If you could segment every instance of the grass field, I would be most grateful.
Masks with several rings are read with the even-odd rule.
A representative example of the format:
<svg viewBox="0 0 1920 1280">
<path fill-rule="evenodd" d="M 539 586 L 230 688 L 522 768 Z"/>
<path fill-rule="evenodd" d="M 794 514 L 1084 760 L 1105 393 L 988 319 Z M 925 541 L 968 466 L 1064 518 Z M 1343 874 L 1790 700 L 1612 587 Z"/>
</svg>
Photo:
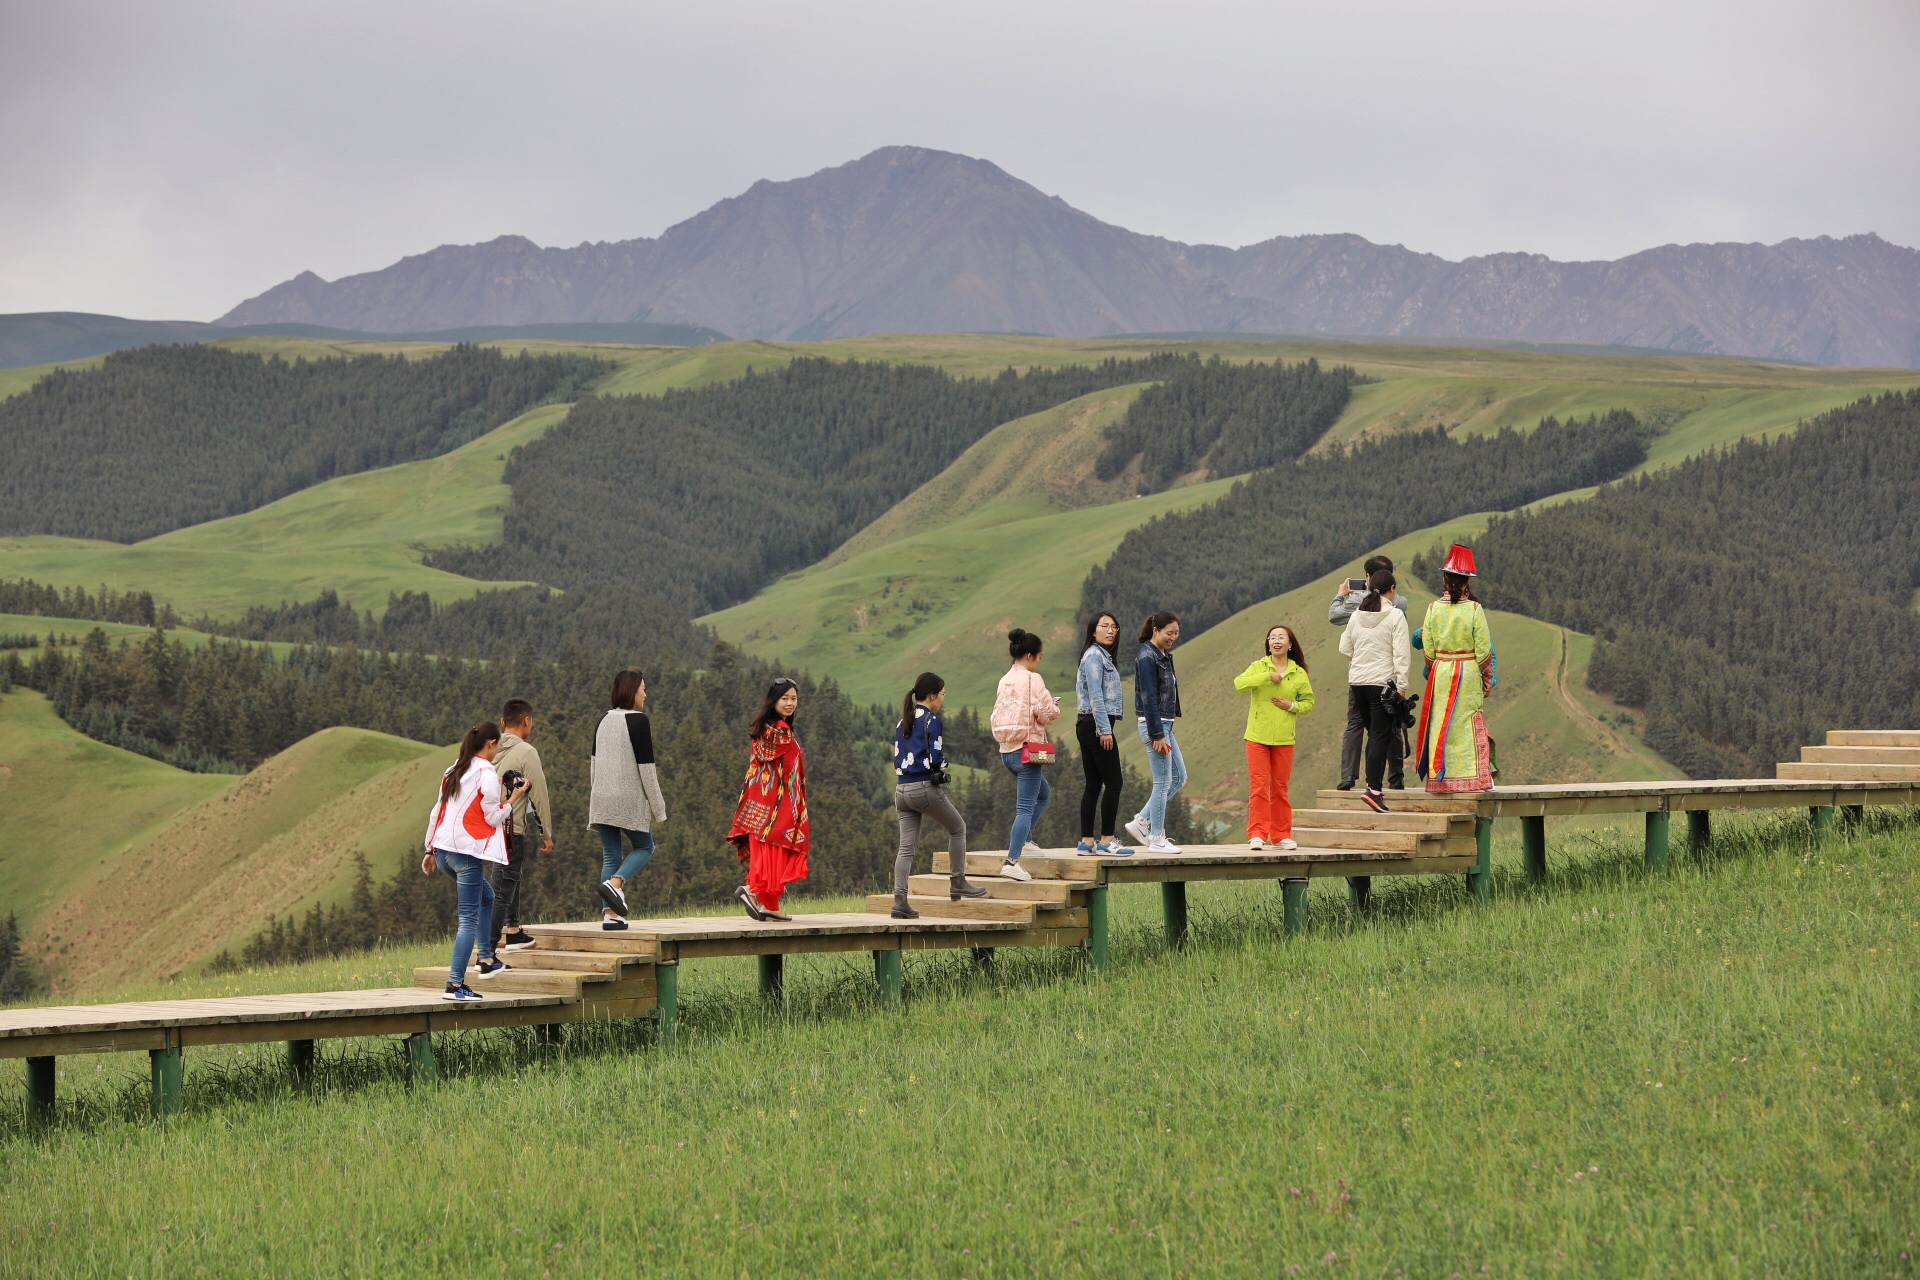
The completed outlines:
<svg viewBox="0 0 1920 1280">
<path fill-rule="evenodd" d="M 0 1208 L 4 1274 L 341 1273 L 1028 1276 L 1912 1275 L 1920 1187 L 1914 1103 L 1920 1033 L 1910 974 L 1920 955 L 1920 894 L 1910 825 L 1807 847 L 1805 821 L 1757 820 L 1723 831 L 1708 857 L 1680 856 L 1670 881 L 1646 878 L 1634 848 L 1599 832 L 1555 843 L 1554 879 L 1540 890 L 1516 882 L 1505 843 L 1491 911 L 1472 910 L 1456 880 L 1384 883 L 1373 919 L 1356 923 L 1331 887 L 1314 891 L 1308 935 L 1283 943 L 1272 885 L 1195 885 L 1192 943 L 1171 954 L 1156 936 L 1150 887 L 1120 891 L 1114 970 L 1092 978 L 1070 953 L 1005 954 L 990 976 L 946 955 L 910 958 L 905 1012 L 873 1009 L 863 957 L 792 960 L 785 1013 L 760 1009 L 747 962 L 692 964 L 682 982 L 684 1047 L 664 1053 L 617 1029 L 542 1051 L 529 1035 L 437 1036 L 444 1083 L 409 1096 L 393 1043 L 325 1045 L 313 1099 L 288 1094 L 277 1046 L 188 1054 L 188 1113 L 163 1129 L 141 1121 L 143 1058 L 62 1059 L 62 1127 L 32 1139 L 15 1111 L 0 1138 L 14 1176 Z M 252 978 L 252 990 L 326 973 L 351 986 L 415 958 L 392 953 Z M 0 1073 L 17 1099 L 21 1066 L 7 1061 Z"/>
<path fill-rule="evenodd" d="M 144 974 L 166 975 L 198 966 L 224 947 L 238 947 L 274 916 L 341 899 L 351 887 L 354 852 L 362 852 L 384 877 L 398 852 L 414 846 L 442 754 L 437 748 L 365 730 L 328 728 L 290 747 L 245 776 L 191 774 L 87 739 L 59 720 L 40 694 L 20 689 L 0 697 L 0 793 L 11 836 L 0 856 L 1 909 L 20 914 L 28 953 L 47 969 L 57 992 L 90 991 Z"/>
</svg>

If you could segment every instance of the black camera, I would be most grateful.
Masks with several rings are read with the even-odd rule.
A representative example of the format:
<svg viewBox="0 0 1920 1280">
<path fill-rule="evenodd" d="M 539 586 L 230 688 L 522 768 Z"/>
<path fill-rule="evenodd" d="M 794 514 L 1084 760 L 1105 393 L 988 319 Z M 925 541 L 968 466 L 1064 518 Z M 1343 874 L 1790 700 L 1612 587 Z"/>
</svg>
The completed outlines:
<svg viewBox="0 0 1920 1280">
<path fill-rule="evenodd" d="M 526 781 L 525 776 L 520 770 L 508 769 L 501 774 L 500 778 L 503 794 L 511 796 L 515 789 Z"/>
</svg>

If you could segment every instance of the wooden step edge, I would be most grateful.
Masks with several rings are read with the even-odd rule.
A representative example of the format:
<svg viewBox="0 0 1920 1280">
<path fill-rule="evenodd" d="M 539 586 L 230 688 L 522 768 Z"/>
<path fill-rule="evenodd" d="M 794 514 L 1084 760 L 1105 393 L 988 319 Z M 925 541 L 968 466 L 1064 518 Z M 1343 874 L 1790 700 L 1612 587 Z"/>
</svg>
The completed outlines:
<svg viewBox="0 0 1920 1280">
<path fill-rule="evenodd" d="M 1066 903 L 1074 891 L 1092 887 L 1092 883 L 1060 880 L 1017 881 L 998 876 L 970 877 L 970 883 L 987 890 L 988 900 L 1003 900 Z M 918 896 L 945 898 L 949 896 L 947 874 L 915 874 L 909 878 L 909 893 Z"/>
<path fill-rule="evenodd" d="M 909 895 L 908 906 L 926 916 L 947 919 L 976 919 L 984 921 L 1006 921 L 1031 923 L 1040 904 L 1029 901 L 982 899 L 967 899 L 954 903 L 947 898 Z M 867 913 L 889 915 L 894 901 L 892 893 L 868 895 Z"/>
</svg>

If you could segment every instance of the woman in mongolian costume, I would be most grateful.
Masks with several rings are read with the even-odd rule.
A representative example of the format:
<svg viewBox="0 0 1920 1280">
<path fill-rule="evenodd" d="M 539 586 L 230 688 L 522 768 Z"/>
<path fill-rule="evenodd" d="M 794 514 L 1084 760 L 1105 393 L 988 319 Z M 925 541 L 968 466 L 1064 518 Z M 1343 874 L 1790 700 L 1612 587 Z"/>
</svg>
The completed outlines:
<svg viewBox="0 0 1920 1280">
<path fill-rule="evenodd" d="M 746 865 L 745 884 L 735 893 L 750 916 L 757 920 L 790 920 L 778 910 L 786 885 L 808 876 L 809 820 L 806 798 L 804 757 L 791 725 L 799 697 L 796 682 L 783 677 L 774 681 L 750 726 L 751 747 L 743 791 L 727 838 Z"/>
<path fill-rule="evenodd" d="M 1442 596 L 1428 607 L 1420 634 L 1427 665 L 1427 686 L 1420 710 L 1417 769 L 1429 793 L 1483 792 L 1493 788 L 1492 747 L 1481 708 L 1494 683 L 1493 647 L 1485 611 L 1468 585 L 1476 570 L 1472 548 L 1453 543 L 1442 571 L 1444 586 Z"/>
</svg>

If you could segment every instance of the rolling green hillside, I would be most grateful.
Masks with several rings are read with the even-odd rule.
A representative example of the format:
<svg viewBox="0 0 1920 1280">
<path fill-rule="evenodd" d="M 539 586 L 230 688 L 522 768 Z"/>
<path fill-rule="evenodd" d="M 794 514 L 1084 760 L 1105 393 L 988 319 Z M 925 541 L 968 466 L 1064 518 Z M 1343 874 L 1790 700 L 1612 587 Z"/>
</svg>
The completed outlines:
<svg viewBox="0 0 1920 1280">
<path fill-rule="evenodd" d="M 0 698 L 0 786 L 11 834 L 0 860 L 5 909 L 20 913 L 29 954 L 44 966 L 60 991 L 72 992 L 190 968 L 253 935 L 272 916 L 339 899 L 350 889 L 355 851 L 364 852 L 384 876 L 396 855 L 416 843 L 441 750 L 364 729 L 329 728 L 288 749 L 244 777 L 188 773 L 84 738 L 56 718 L 41 695 L 18 689 Z"/>
</svg>

